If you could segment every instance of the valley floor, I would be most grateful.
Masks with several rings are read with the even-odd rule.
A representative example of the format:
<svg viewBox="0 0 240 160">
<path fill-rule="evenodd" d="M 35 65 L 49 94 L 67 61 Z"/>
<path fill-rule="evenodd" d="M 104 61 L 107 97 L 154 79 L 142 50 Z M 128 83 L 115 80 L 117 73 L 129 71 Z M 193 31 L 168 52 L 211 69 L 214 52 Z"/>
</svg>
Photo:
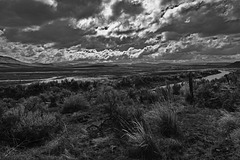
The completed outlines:
<svg viewBox="0 0 240 160">
<path fill-rule="evenodd" d="M 80 84 L 73 82 L 66 82 L 63 84 L 56 83 L 37 85 L 30 85 L 31 88 L 11 87 L 14 93 L 10 94 L 10 89 L 6 90 L 1 90 L 2 95 L 9 96 L 1 98 L 0 113 L 0 127 L 1 131 L 0 148 L 0 159 L 7 160 L 83 160 L 131 160 L 135 159 L 158 160 L 236 160 L 240 159 L 240 82 L 240 75 L 238 71 L 233 72 L 227 76 L 210 82 L 205 80 L 195 82 L 193 85 L 194 99 L 190 94 L 189 84 L 168 86 L 165 88 L 159 88 L 153 91 L 147 87 L 137 87 L 133 85 L 129 87 L 120 86 L 115 84 Z M 25 90 L 32 92 L 29 96 L 24 93 Z M 18 92 L 18 98 L 16 98 L 16 92 Z"/>
</svg>

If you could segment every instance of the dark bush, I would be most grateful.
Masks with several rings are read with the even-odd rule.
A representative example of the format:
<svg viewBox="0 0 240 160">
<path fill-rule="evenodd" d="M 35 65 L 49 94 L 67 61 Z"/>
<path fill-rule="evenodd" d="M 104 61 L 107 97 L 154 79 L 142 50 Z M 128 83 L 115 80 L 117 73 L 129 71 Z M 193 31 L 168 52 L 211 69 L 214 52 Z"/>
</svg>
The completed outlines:
<svg viewBox="0 0 240 160">
<path fill-rule="evenodd" d="M 159 95 L 157 94 L 158 93 L 149 89 L 143 88 L 144 89 L 140 89 L 138 93 L 140 103 L 151 103 L 149 104 L 157 102 L 159 99 Z"/>
<path fill-rule="evenodd" d="M 181 85 L 179 84 L 175 84 L 172 86 L 173 94 L 175 95 L 179 95 L 180 93 Z"/>
<path fill-rule="evenodd" d="M 78 95 L 73 95 L 65 99 L 64 104 L 63 102 L 63 106 L 62 113 L 64 114 L 77 112 L 82 110 L 86 110 L 88 109 L 90 105 L 89 104 L 82 94 L 76 94 Z"/>
<path fill-rule="evenodd" d="M 226 88 L 226 86 L 222 86 L 221 83 L 215 82 L 208 82 L 201 84 L 196 91 L 196 95 L 197 101 L 199 107 L 204 107 L 216 109 L 222 108 L 230 112 L 234 112 L 234 111 L 238 110 L 238 104 L 240 104 L 240 95 L 238 90 L 233 90 L 230 88 Z"/>
</svg>

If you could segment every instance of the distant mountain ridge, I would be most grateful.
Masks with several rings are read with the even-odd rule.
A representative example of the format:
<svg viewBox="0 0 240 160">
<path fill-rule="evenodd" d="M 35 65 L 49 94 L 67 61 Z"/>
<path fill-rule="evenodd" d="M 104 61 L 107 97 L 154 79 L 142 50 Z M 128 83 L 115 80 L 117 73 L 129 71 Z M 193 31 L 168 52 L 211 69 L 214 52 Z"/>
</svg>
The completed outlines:
<svg viewBox="0 0 240 160">
<path fill-rule="evenodd" d="M 232 68 L 240 68 L 240 61 L 236 61 L 236 62 L 230 64 L 225 67 Z"/>
<path fill-rule="evenodd" d="M 25 64 L 28 65 L 26 64 L 28 63 L 22 62 L 11 57 L 5 56 L 0 56 L 0 63 L 9 64 L 9 63 L 14 64 Z"/>
</svg>

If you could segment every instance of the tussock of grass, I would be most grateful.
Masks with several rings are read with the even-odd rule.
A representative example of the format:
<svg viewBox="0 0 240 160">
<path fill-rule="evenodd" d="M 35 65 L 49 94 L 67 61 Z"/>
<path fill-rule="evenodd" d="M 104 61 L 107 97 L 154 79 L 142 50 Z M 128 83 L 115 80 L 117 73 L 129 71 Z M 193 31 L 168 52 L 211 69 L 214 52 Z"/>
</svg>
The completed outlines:
<svg viewBox="0 0 240 160">
<path fill-rule="evenodd" d="M 171 138 L 160 137 L 152 132 L 152 128 L 149 128 L 149 126 L 143 122 L 135 121 L 134 122 L 135 126 L 133 130 L 129 131 L 125 130 L 125 131 L 130 143 L 135 147 L 135 150 L 130 150 L 130 155 L 134 158 L 138 158 L 136 157 L 138 156 L 143 159 L 147 160 L 158 159 L 168 159 L 175 156 L 178 157 L 178 152 L 177 154 L 174 152 L 177 152 L 182 149 L 182 145 L 177 139 Z M 135 153 L 135 157 L 133 157 L 133 155 L 131 152 Z M 170 154 L 174 153 L 174 155 Z"/>
<path fill-rule="evenodd" d="M 137 120 L 133 121 L 134 127 L 130 130 L 124 130 L 128 138 L 130 143 L 137 148 L 138 152 L 142 158 L 147 159 L 152 159 L 158 157 L 158 158 L 163 157 L 168 158 L 173 156 L 170 153 L 174 150 L 178 150 L 182 148 L 182 144 L 176 139 L 181 135 L 177 120 L 177 117 L 174 111 L 167 107 L 160 104 L 158 104 L 153 107 L 154 108 L 143 116 L 142 122 Z"/>
<path fill-rule="evenodd" d="M 157 103 L 159 104 L 154 105 L 153 110 L 150 111 L 144 115 L 145 117 L 146 122 L 150 125 L 154 133 L 158 134 L 164 137 L 170 138 L 171 137 L 176 137 L 180 136 L 180 131 L 177 119 L 177 115 L 176 114 L 170 107 L 171 107 L 170 104 L 167 103 L 163 105 L 164 104 Z M 167 105 L 169 106 L 164 106 Z"/>
<path fill-rule="evenodd" d="M 160 156 L 160 152 L 158 148 L 157 144 L 155 140 L 156 140 L 151 133 L 151 132 L 144 127 L 143 123 L 141 123 L 137 121 L 134 122 L 135 126 L 135 127 L 132 132 L 125 130 L 126 134 L 126 135 L 129 139 L 130 143 L 132 143 L 136 148 L 139 152 L 141 158 L 143 158 L 147 160 L 149 159 L 149 160 L 155 157 L 155 158 L 159 156 Z"/>
<path fill-rule="evenodd" d="M 158 96 L 158 103 L 159 101 L 162 102 L 169 101 L 167 102 L 173 101 L 174 97 L 172 93 L 172 90 L 170 86 L 168 85 L 167 84 L 166 88 L 162 88 L 162 87 L 156 89 L 156 92 Z"/>
</svg>

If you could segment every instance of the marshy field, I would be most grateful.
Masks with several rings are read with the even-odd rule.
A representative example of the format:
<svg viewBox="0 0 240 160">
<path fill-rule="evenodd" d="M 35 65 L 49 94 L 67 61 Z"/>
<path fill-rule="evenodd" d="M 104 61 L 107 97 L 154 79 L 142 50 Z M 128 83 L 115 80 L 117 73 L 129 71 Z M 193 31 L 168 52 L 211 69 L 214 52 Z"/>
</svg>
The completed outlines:
<svg viewBox="0 0 240 160">
<path fill-rule="evenodd" d="M 189 65 L 127 64 L 103 65 L 91 65 L 78 67 L 74 66 L 68 68 L 50 67 L 33 71 L 29 68 L 23 71 L 14 68 L 2 70 L 0 78 L 0 160 L 7 160 L 125 160 L 131 160 L 135 159 L 144 160 L 240 160 L 240 73 L 238 69 L 231 69 L 221 65 L 191 65 L 191 71 Z"/>
</svg>

